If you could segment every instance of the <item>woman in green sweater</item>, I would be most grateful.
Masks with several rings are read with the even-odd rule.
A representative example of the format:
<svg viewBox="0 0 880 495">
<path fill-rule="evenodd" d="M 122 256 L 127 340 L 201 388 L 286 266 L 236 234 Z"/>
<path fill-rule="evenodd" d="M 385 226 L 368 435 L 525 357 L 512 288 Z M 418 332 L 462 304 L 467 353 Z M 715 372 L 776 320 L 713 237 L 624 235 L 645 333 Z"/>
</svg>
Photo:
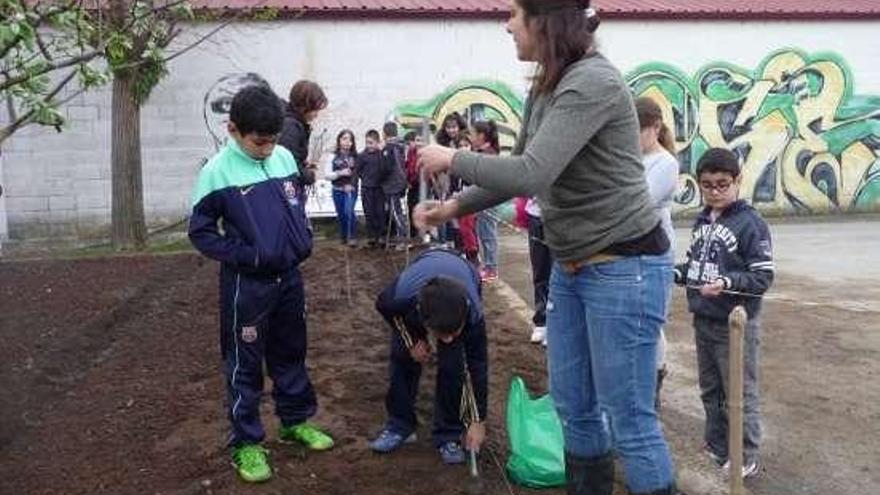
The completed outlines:
<svg viewBox="0 0 880 495">
<path fill-rule="evenodd" d="M 543 213 L 546 240 L 554 257 L 547 314 L 550 391 L 563 424 L 568 494 L 611 494 L 613 486 L 613 447 L 622 457 L 628 489 L 634 494 L 675 494 L 674 467 L 654 409 L 656 348 L 660 329 L 665 320 L 666 292 L 672 276 L 672 261 L 667 252 L 670 243 L 653 208 L 640 157 L 639 126 L 630 91 L 617 69 L 594 49 L 592 35 L 599 23 L 587 0 L 514 0 L 507 29 L 513 36 L 519 60 L 538 62 L 517 143 L 511 156 L 498 157 L 429 146 L 420 150 L 420 164 L 430 174 L 451 172 L 476 186 L 456 199 L 441 204 L 430 202 L 418 205 L 414 214 L 417 225 L 433 226 L 465 214 L 481 211 L 516 196 L 535 196 Z"/>
</svg>

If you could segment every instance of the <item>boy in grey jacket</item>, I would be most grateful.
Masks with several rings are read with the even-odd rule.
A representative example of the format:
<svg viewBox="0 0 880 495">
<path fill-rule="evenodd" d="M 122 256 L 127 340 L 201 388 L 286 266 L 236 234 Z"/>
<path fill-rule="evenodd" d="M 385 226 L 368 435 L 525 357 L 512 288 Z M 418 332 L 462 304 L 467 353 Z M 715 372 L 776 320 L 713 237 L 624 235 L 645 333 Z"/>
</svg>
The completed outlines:
<svg viewBox="0 0 880 495">
<path fill-rule="evenodd" d="M 734 306 L 743 305 L 748 315 L 744 353 L 744 455 L 742 477 L 756 476 L 759 471 L 759 446 L 761 438 L 758 375 L 760 320 L 762 297 L 773 282 L 774 267 L 769 229 L 762 217 L 744 200 L 737 199 L 741 175 L 737 156 L 729 150 L 714 148 L 707 151 L 698 163 L 698 180 L 706 206 L 695 222 L 686 261 L 675 269 L 675 283 L 686 285 L 689 309 L 693 314 L 701 396 L 706 416 L 704 436 L 708 455 L 721 467 L 728 469 L 728 417 L 727 413 L 729 332 L 728 317 Z"/>
</svg>

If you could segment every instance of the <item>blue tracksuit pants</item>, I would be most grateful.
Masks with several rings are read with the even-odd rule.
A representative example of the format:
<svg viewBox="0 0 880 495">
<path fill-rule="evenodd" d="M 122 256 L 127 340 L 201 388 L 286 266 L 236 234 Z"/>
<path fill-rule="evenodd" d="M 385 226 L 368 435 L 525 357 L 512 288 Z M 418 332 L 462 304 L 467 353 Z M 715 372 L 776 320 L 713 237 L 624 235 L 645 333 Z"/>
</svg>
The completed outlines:
<svg viewBox="0 0 880 495">
<path fill-rule="evenodd" d="M 260 399 L 263 391 L 263 369 L 264 361 L 273 383 L 272 393 L 275 404 L 275 411 L 284 426 L 299 424 L 315 413 L 317 406 L 316 397 L 305 366 L 307 339 L 303 281 L 297 267 L 278 275 L 266 276 L 246 275 L 223 266 L 220 275 L 221 345 L 228 395 L 228 414 L 232 427 L 230 443 L 234 446 L 244 443 L 256 443 L 263 440 L 264 434 L 259 412 Z"/>
</svg>

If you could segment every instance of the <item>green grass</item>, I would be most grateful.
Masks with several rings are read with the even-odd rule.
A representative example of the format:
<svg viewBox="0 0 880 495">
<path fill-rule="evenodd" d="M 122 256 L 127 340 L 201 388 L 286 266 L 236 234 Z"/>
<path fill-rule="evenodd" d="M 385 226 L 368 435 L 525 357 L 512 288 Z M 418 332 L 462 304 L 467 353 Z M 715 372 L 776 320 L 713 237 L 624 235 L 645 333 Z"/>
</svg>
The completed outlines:
<svg viewBox="0 0 880 495">
<path fill-rule="evenodd" d="M 195 252 L 188 238 L 184 237 L 166 238 L 168 237 L 149 241 L 145 249 L 141 250 L 127 250 L 117 251 L 108 243 L 94 245 L 76 248 L 64 249 L 55 253 L 50 257 L 65 258 L 94 258 L 143 254 L 148 255 L 159 255 Z"/>
</svg>

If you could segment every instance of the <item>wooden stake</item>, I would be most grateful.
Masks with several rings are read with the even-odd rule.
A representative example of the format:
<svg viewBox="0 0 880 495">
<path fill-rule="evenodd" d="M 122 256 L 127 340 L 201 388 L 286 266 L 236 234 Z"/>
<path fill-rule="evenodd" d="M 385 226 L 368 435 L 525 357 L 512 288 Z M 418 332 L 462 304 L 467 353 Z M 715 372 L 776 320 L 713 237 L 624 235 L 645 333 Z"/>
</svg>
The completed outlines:
<svg viewBox="0 0 880 495">
<path fill-rule="evenodd" d="M 731 495 L 744 495 L 744 488 L 742 475 L 743 453 L 743 359 L 744 337 L 747 315 L 745 309 L 741 306 L 736 306 L 729 316 L 729 375 L 728 414 L 729 434 L 728 438 L 729 450 L 729 483 Z"/>
</svg>

